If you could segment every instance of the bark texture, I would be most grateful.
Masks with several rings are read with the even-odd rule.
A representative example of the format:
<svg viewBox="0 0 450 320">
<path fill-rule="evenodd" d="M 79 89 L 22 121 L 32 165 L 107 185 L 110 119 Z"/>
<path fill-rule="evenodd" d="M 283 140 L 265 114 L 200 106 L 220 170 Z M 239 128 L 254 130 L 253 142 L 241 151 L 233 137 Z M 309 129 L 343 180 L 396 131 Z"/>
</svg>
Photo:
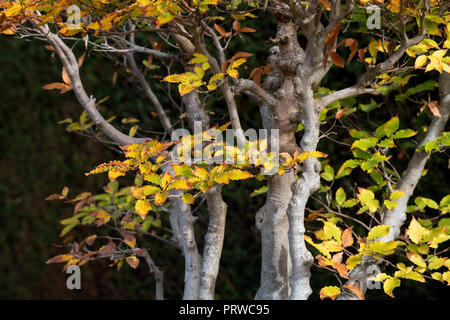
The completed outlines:
<svg viewBox="0 0 450 320">
<path fill-rule="evenodd" d="M 207 201 L 209 216 L 208 230 L 205 236 L 205 242 L 200 277 L 201 275 L 199 299 L 202 300 L 214 300 L 215 284 L 219 269 L 224 238 L 227 207 L 221 196 L 221 188 L 217 186 L 207 192 Z"/>
</svg>

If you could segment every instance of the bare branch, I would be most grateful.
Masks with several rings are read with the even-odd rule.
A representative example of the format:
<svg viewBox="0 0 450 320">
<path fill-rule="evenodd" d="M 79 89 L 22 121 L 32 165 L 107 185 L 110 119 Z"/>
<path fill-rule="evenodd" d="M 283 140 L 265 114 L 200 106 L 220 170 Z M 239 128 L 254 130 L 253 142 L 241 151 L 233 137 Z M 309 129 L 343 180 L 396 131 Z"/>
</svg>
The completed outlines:
<svg viewBox="0 0 450 320">
<path fill-rule="evenodd" d="M 255 95 L 268 105 L 272 107 L 276 106 L 277 102 L 277 100 L 271 95 L 266 91 L 256 84 L 254 81 L 246 79 L 239 79 L 236 83 L 236 87 L 235 94 L 238 94 L 240 92 L 245 92 L 247 91 Z"/>
<path fill-rule="evenodd" d="M 371 94 L 376 95 L 379 93 L 373 88 L 364 88 L 356 86 L 352 86 L 352 87 L 347 88 L 334 92 L 323 97 L 317 99 L 317 103 L 319 104 L 321 109 L 325 107 L 334 102 L 344 99 L 349 98 L 363 94 Z"/>
<path fill-rule="evenodd" d="M 141 86 L 144 91 L 146 96 L 149 98 L 156 110 L 161 123 L 165 130 L 167 130 L 170 134 L 173 130 L 173 128 L 168 117 L 159 100 L 152 90 L 149 84 L 142 73 L 139 69 L 135 61 L 133 54 L 127 51 L 126 56 L 132 71 L 137 78 Z"/>
<path fill-rule="evenodd" d="M 136 138 L 123 134 L 106 121 L 96 108 L 93 96 L 89 97 L 85 91 L 79 75 L 79 69 L 77 61 L 71 49 L 60 39 L 58 35 L 51 33 L 48 28 L 40 27 L 38 29 L 43 36 L 52 44 L 56 52 L 68 74 L 71 81 L 74 92 L 78 101 L 85 110 L 91 119 L 100 129 L 104 133 L 111 139 L 117 143 L 122 145 L 136 143 L 140 143 L 148 139 L 145 138 Z"/>
</svg>

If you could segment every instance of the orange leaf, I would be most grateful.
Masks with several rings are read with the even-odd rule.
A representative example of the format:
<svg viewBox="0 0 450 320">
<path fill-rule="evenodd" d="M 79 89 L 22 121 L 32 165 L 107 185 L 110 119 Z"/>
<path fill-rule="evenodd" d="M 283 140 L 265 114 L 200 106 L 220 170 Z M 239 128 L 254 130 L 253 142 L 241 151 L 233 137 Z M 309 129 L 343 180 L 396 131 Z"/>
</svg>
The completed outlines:
<svg viewBox="0 0 450 320">
<path fill-rule="evenodd" d="M 345 229 L 342 234 L 342 241 L 343 247 L 347 247 L 352 245 L 354 240 L 353 241 L 352 231 L 352 227 L 348 227 L 350 228 Z"/>
<path fill-rule="evenodd" d="M 71 81 L 69 76 L 65 68 L 63 66 L 62 73 L 62 78 L 64 82 L 68 85 L 71 85 Z"/>
<path fill-rule="evenodd" d="M 344 285 L 343 287 L 348 289 L 352 291 L 360 300 L 365 300 L 365 298 L 361 290 L 357 287 L 353 285 L 347 284 L 348 285 Z"/>
<path fill-rule="evenodd" d="M 246 33 L 251 33 L 256 32 L 256 30 L 252 28 L 246 27 L 242 28 L 238 31 Z"/>
<path fill-rule="evenodd" d="M 233 29 L 238 32 L 240 31 L 241 27 L 240 22 L 237 20 L 236 19 L 233 23 Z"/>
<path fill-rule="evenodd" d="M 72 87 L 64 83 L 51 83 L 44 86 L 43 85 L 43 89 L 48 90 L 52 90 L 57 89 L 55 90 L 60 90 L 60 94 L 63 94 L 72 89 Z"/>
<path fill-rule="evenodd" d="M 328 52 L 334 64 L 342 68 L 344 68 L 344 62 L 341 56 L 335 52 Z"/>
<path fill-rule="evenodd" d="M 331 5 L 329 1 L 327 0 L 319 0 L 319 1 L 327 10 L 331 10 Z"/>
</svg>

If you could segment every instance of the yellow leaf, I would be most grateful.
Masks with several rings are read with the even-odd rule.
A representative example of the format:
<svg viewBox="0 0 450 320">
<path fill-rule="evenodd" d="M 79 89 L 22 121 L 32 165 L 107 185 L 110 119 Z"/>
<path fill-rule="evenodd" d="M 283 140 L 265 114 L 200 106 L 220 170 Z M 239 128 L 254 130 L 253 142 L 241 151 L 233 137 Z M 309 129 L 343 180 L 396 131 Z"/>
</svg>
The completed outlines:
<svg viewBox="0 0 450 320">
<path fill-rule="evenodd" d="M 425 235 L 429 235 L 430 231 L 420 225 L 414 217 L 413 217 L 409 226 L 407 230 L 407 234 L 409 237 L 414 243 L 419 244 L 422 239 Z"/>
<path fill-rule="evenodd" d="M 192 188 L 192 187 L 188 181 L 184 180 L 177 180 L 173 182 L 167 187 L 167 190 L 175 189 L 182 190 L 187 190 Z"/>
<path fill-rule="evenodd" d="M 389 230 L 391 226 L 387 225 L 380 225 L 373 227 L 369 232 L 367 238 L 368 241 L 371 240 L 386 236 L 389 232 Z"/>
<path fill-rule="evenodd" d="M 144 219 L 148 213 L 151 209 L 151 205 L 149 201 L 147 200 L 138 200 L 136 203 L 135 208 L 138 215 Z"/>
<path fill-rule="evenodd" d="M 189 204 L 193 204 L 194 202 L 194 196 L 193 198 L 192 194 L 188 193 L 184 193 L 182 197 L 182 199 L 185 203 Z"/>
<path fill-rule="evenodd" d="M 248 172 L 238 169 L 233 169 L 228 172 L 228 173 L 231 180 L 241 180 L 249 178 L 253 176 Z"/>
<path fill-rule="evenodd" d="M 156 194 L 155 199 L 154 201 L 155 205 L 160 205 L 164 204 L 168 196 L 168 192 L 166 191 L 162 192 L 160 192 Z"/>
<path fill-rule="evenodd" d="M 415 61 L 415 69 L 418 69 L 425 65 L 425 64 L 427 61 L 427 56 L 425 55 L 420 55 Z"/>
<path fill-rule="evenodd" d="M 383 288 L 386 294 L 387 294 L 393 298 L 394 298 L 393 291 L 396 287 L 399 287 L 401 283 L 400 279 L 394 277 L 390 277 L 384 281 Z"/>
<path fill-rule="evenodd" d="M 362 255 L 354 255 L 352 256 L 351 256 L 347 259 L 346 264 L 347 269 L 351 270 L 352 269 L 362 261 Z"/>
<path fill-rule="evenodd" d="M 341 291 L 339 287 L 333 286 L 325 286 L 327 287 L 323 287 L 320 291 L 320 299 L 322 299 L 329 298 L 333 300 L 337 298 Z"/>
</svg>

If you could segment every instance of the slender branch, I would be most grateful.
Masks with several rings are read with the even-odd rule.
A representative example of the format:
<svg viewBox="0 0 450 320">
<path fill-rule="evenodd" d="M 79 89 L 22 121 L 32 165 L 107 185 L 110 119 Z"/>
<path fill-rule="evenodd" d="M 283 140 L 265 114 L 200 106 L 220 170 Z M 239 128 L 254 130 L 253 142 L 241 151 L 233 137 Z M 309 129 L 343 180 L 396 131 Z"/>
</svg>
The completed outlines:
<svg viewBox="0 0 450 320">
<path fill-rule="evenodd" d="M 79 71 L 79 67 L 76 59 L 71 49 L 60 39 L 58 35 L 51 33 L 48 28 L 38 27 L 38 29 L 43 36 L 52 44 L 55 50 L 70 78 L 75 95 L 78 101 L 87 113 L 91 119 L 100 129 L 104 133 L 111 139 L 117 143 L 123 145 L 127 144 L 140 143 L 146 140 L 146 138 L 136 138 L 123 134 L 106 121 L 96 108 L 94 98 L 87 95 L 80 78 Z"/>
<path fill-rule="evenodd" d="M 142 255 L 146 261 L 149 267 L 149 272 L 154 274 L 155 278 L 155 294 L 156 300 L 164 300 L 164 272 L 157 266 L 156 266 L 147 250 L 145 250 L 142 254 Z"/>
<path fill-rule="evenodd" d="M 236 86 L 235 94 L 238 94 L 240 92 L 247 92 L 247 91 L 261 99 L 261 100 L 269 106 L 274 107 L 276 106 L 277 102 L 277 100 L 271 95 L 266 91 L 256 84 L 254 81 L 246 79 L 239 79 L 236 83 L 235 88 Z"/>
<path fill-rule="evenodd" d="M 152 90 L 149 84 L 138 67 L 135 61 L 133 54 L 127 51 L 126 56 L 132 71 L 137 78 L 141 86 L 144 91 L 146 96 L 149 98 L 156 110 L 161 123 L 165 130 L 166 130 L 170 133 L 174 130 L 168 117 L 159 100 Z"/>
<path fill-rule="evenodd" d="M 332 103 L 340 100 L 357 96 L 363 94 L 371 94 L 376 95 L 379 93 L 373 88 L 365 88 L 357 86 L 352 86 L 332 93 L 325 96 L 317 99 L 317 103 L 319 104 L 321 109 L 327 106 Z"/>
</svg>

